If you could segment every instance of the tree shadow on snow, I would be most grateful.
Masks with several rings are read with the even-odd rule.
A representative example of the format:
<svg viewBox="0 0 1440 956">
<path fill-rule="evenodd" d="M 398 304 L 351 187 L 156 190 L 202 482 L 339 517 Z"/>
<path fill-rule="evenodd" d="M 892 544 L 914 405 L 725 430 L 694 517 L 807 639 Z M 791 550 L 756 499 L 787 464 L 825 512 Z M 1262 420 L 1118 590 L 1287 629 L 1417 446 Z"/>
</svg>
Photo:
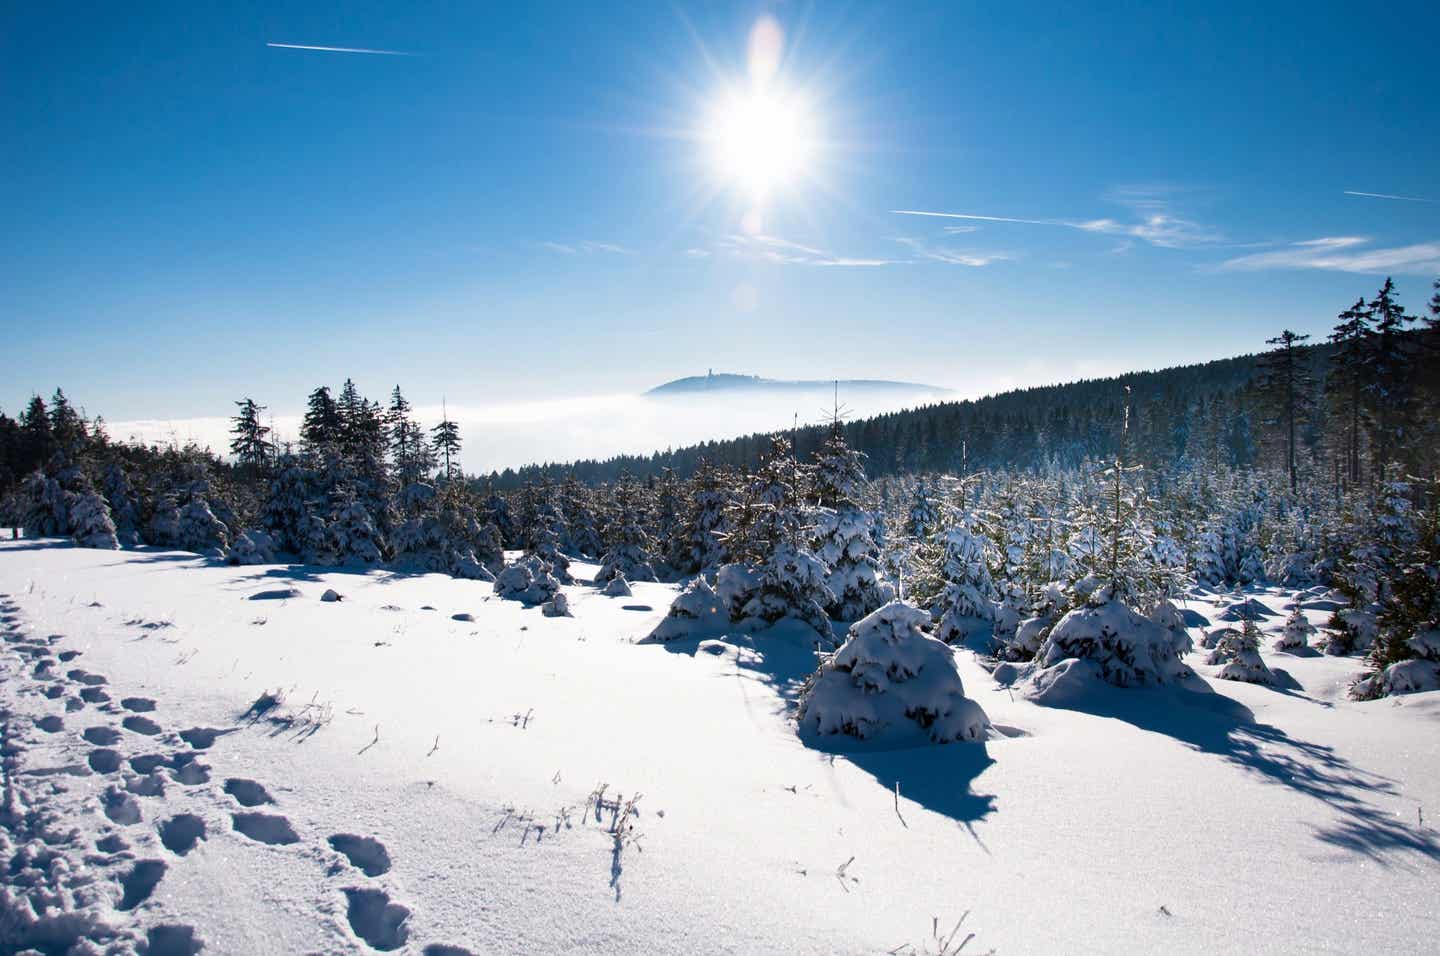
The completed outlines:
<svg viewBox="0 0 1440 956">
<path fill-rule="evenodd" d="M 973 786 L 975 779 L 995 762 L 984 743 L 959 742 L 943 745 L 922 746 L 898 750 L 856 750 L 848 749 L 824 750 L 830 760 L 845 760 L 870 775 L 883 790 L 893 794 L 898 786 L 900 797 L 962 824 L 985 852 L 990 853 L 971 825 L 995 812 L 995 795 L 975 793 Z"/>
<path fill-rule="evenodd" d="M 870 775 L 885 792 L 893 793 L 898 782 L 902 798 L 965 825 L 974 839 L 984 847 L 971 825 L 994 811 L 994 796 L 974 793 L 971 783 L 994 762 L 983 743 L 959 743 L 892 750 L 865 749 L 851 738 L 835 737 L 814 751 L 828 762 L 846 761 Z M 820 636 L 805 624 L 787 620 L 755 634 L 739 632 L 720 634 L 707 638 L 688 638 L 659 644 L 667 651 L 691 657 L 710 655 L 728 657 L 735 664 L 735 670 L 718 676 L 758 682 L 773 692 L 778 703 L 771 713 L 792 720 L 804 683 L 817 669 L 816 644 Z"/>
<path fill-rule="evenodd" d="M 1393 813 L 1370 802 L 1372 795 L 1399 796 L 1395 781 L 1357 766 L 1328 746 L 1292 737 L 1279 728 L 1256 720 L 1253 711 L 1238 701 L 1216 692 L 1201 678 L 1191 678 L 1176 687 L 1122 689 L 1100 684 L 1080 700 L 1050 702 L 1051 706 L 1124 721 L 1140 729 L 1169 736 L 1192 749 L 1217 756 L 1276 785 L 1284 786 L 1327 804 L 1345 817 L 1334 824 L 1315 828 L 1317 839 L 1361 852 L 1380 863 L 1403 863 L 1406 856 L 1418 855 L 1440 863 L 1440 833 L 1428 827 L 1408 826 L 1397 821 Z"/>
</svg>

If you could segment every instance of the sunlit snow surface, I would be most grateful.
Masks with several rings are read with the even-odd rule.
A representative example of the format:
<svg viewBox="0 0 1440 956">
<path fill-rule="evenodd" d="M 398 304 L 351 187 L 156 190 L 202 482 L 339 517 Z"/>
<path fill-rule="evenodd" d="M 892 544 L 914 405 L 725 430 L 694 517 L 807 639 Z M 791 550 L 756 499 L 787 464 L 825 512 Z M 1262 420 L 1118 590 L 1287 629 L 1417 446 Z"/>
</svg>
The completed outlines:
<svg viewBox="0 0 1440 956">
<path fill-rule="evenodd" d="M 933 921 L 945 936 L 966 911 L 967 952 L 1433 952 L 1440 866 L 1440 692 L 1356 704 L 1344 698 L 1361 660 L 1272 651 L 1285 613 L 1265 619 L 1264 659 L 1280 681 L 1273 687 L 1218 681 L 1198 650 L 1186 659 L 1200 676 L 1173 690 L 1098 689 L 1078 710 L 1041 706 L 999 687 L 968 650 L 957 655 L 964 686 L 999 730 L 990 741 L 892 752 L 826 753 L 802 746 L 790 717 L 792 697 L 815 661 L 804 631 L 784 628 L 732 641 L 632 644 L 656 626 L 677 588 L 636 582 L 631 596 L 607 597 L 582 582 L 566 588 L 573 618 L 494 599 L 490 585 L 441 577 L 210 565 L 190 554 L 82 550 L 43 541 L 0 542 L 0 703 L 5 715 L 0 952 L 43 930 L 47 947 L 91 938 L 118 951 L 249 953 L 396 951 L 442 953 L 934 952 Z M 1214 621 L 1230 595 L 1186 605 Z M 1254 595 L 1280 613 L 1290 593 Z"/>
</svg>

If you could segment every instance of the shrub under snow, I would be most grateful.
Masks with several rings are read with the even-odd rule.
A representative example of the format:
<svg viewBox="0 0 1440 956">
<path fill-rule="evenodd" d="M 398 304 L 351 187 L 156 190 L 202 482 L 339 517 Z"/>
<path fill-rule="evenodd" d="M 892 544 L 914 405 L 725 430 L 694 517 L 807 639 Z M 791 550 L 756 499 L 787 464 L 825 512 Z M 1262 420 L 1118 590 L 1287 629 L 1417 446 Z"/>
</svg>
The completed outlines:
<svg viewBox="0 0 1440 956">
<path fill-rule="evenodd" d="M 719 632 L 728 624 L 729 618 L 721 598 L 704 577 L 698 577 L 680 592 L 666 616 L 648 636 L 642 639 L 642 643 L 664 642 Z"/>
<path fill-rule="evenodd" d="M 1274 644 L 1274 648 L 1278 650 L 1289 650 L 1297 648 L 1308 647 L 1309 637 L 1316 632 L 1315 628 L 1308 620 L 1301 607 L 1301 595 L 1296 595 L 1293 609 L 1285 623 L 1280 637 Z"/>
<path fill-rule="evenodd" d="M 275 545 L 271 536 L 262 530 L 252 528 L 246 530 L 239 535 L 232 546 L 229 555 L 231 563 L 241 565 L 254 565 L 275 563 Z"/>
<path fill-rule="evenodd" d="M 76 496 L 69 510 L 69 518 L 72 528 L 72 538 L 79 547 L 106 549 L 116 549 L 120 547 L 108 504 L 101 495 L 92 490 Z"/>
<path fill-rule="evenodd" d="M 1216 676 L 1221 679 L 1261 684 L 1273 683 L 1273 675 L 1259 654 L 1259 630 L 1253 621 L 1247 620 L 1242 630 L 1231 629 L 1222 639 L 1210 657 L 1209 663 L 1223 663 L 1222 667 Z"/>
<path fill-rule="evenodd" d="M 550 572 L 550 565 L 537 555 L 527 555 L 504 569 L 495 579 L 495 592 L 498 597 L 521 601 L 527 604 L 541 604 L 551 599 L 559 589 L 560 584 Z"/>
<path fill-rule="evenodd" d="M 1072 658 L 1090 661 L 1097 667 L 1097 676 L 1116 686 L 1159 684 L 1188 675 L 1170 631 L 1140 614 L 1101 589 L 1091 596 L 1101 600 L 1069 611 L 1053 627 L 1036 657 L 1040 669 L 1050 669 Z"/>
<path fill-rule="evenodd" d="M 981 707 L 966 696 L 951 647 L 921 631 L 932 619 L 928 611 L 894 600 L 852 625 L 845 642 L 824 660 L 801 693 L 798 715 L 801 733 L 806 736 L 846 735 L 867 741 L 882 740 L 888 743 L 983 741 L 991 723 Z"/>
<path fill-rule="evenodd" d="M 1356 683 L 1352 689 L 1352 696 L 1363 700 L 1398 694 L 1440 690 L 1440 629 L 1428 628 L 1416 632 L 1408 641 L 1409 650 L 1416 654 L 1414 658 L 1398 661 Z"/>
</svg>

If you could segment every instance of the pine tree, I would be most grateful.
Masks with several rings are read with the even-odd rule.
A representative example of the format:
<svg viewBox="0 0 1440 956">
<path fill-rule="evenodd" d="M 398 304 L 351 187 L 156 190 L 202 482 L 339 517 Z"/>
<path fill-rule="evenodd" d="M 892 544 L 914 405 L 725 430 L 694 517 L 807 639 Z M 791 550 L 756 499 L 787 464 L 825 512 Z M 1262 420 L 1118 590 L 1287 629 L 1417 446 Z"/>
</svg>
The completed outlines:
<svg viewBox="0 0 1440 956">
<path fill-rule="evenodd" d="M 254 475 L 262 474 L 272 451 L 272 445 L 267 439 L 271 429 L 261 424 L 260 413 L 267 407 L 258 405 L 248 397 L 242 401 L 236 402 L 239 412 L 232 420 L 234 424 L 230 432 L 235 436 L 229 447 L 241 467 L 249 468 Z"/>
<path fill-rule="evenodd" d="M 442 421 L 432 429 L 433 439 L 433 445 L 437 453 L 443 454 L 444 466 L 444 476 L 448 481 L 452 476 L 452 455 L 458 455 L 461 445 L 458 424 L 448 419 L 448 413 L 442 417 Z"/>
<path fill-rule="evenodd" d="M 1382 288 L 1367 306 L 1375 322 L 1367 353 L 1368 378 L 1366 396 L 1372 430 L 1371 441 L 1374 452 L 1372 467 L 1378 483 L 1382 470 L 1407 449 L 1413 394 L 1411 378 L 1413 358 L 1409 339 L 1403 334 L 1407 325 L 1416 321 L 1416 317 L 1406 313 L 1395 298 L 1393 281 L 1387 278 Z"/>
<path fill-rule="evenodd" d="M 830 569 L 826 584 L 835 597 L 827 609 L 835 620 L 858 620 L 889 601 L 894 594 L 879 578 L 878 548 L 873 536 L 873 519 L 859 504 L 866 480 L 862 454 L 850 448 L 845 439 L 837 414 L 829 436 L 817 455 L 814 471 L 814 493 L 817 504 L 814 548 L 816 554 Z"/>
<path fill-rule="evenodd" d="M 313 390 L 308 399 L 307 408 L 301 427 L 301 440 L 312 449 L 337 444 L 341 438 L 341 422 L 338 410 L 328 387 L 322 386 Z"/>
<path fill-rule="evenodd" d="M 1285 435 L 1286 464 L 1292 495 L 1298 491 L 1297 432 L 1305 411 L 1305 402 L 1311 383 L 1303 358 L 1303 344 L 1310 336 L 1297 334 L 1287 329 L 1278 336 L 1266 341 L 1275 348 L 1261 357 L 1259 364 L 1260 375 L 1259 390 L 1263 402 L 1276 418 Z"/>
<path fill-rule="evenodd" d="M 1331 358 L 1331 370 L 1328 380 L 1331 395 L 1345 424 L 1345 471 L 1348 482 L 1353 486 L 1361 481 L 1361 440 L 1364 411 L 1363 400 L 1367 381 L 1366 360 L 1369 338 L 1372 333 L 1371 315 L 1361 298 L 1351 308 L 1339 313 L 1340 323 L 1335 326 L 1329 339 L 1334 349 Z"/>
</svg>

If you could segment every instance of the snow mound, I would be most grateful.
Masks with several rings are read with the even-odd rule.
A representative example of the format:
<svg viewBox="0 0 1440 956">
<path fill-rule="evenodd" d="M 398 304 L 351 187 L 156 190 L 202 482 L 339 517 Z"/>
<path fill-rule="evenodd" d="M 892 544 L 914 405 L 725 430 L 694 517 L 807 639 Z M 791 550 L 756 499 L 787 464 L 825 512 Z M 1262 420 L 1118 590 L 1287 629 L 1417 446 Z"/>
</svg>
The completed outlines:
<svg viewBox="0 0 1440 956">
<path fill-rule="evenodd" d="M 1061 665 L 1068 674 L 1073 666 L 1066 662 L 1083 659 L 1094 665 L 1094 675 L 1111 684 L 1122 687 L 1164 683 L 1190 674 L 1178 654 L 1174 637 L 1170 631 L 1136 612 L 1117 599 L 1111 598 L 1097 605 L 1089 605 L 1071 610 L 1058 621 L 1039 651 L 1035 664 L 1029 675 L 1037 691 L 1041 691 L 1062 674 L 1046 675 L 1046 671 Z"/>
<path fill-rule="evenodd" d="M 1254 619 L 1261 619 L 1276 616 L 1276 612 L 1259 600 L 1254 598 L 1249 598 L 1245 600 L 1233 603 L 1227 607 L 1219 616 L 1221 620 L 1232 621 L 1241 621 L 1247 618 Z"/>
<path fill-rule="evenodd" d="M 823 736 L 842 735 L 895 746 L 984 740 L 991 723 L 981 707 L 965 696 L 951 647 L 921 631 L 931 621 L 928 611 L 894 600 L 852 625 L 844 642 L 807 682 L 799 701 L 798 719 L 802 737 L 811 743 Z"/>
<path fill-rule="evenodd" d="M 720 597 L 704 577 L 697 577 L 677 597 L 666 616 L 649 635 L 641 639 L 641 643 L 659 643 L 706 634 L 715 634 L 724 630 L 729 620 Z"/>
<path fill-rule="evenodd" d="M 231 564 L 244 565 L 275 564 L 276 547 L 272 537 L 262 530 L 252 528 L 244 531 L 237 537 L 231 548 L 229 557 Z"/>
<path fill-rule="evenodd" d="M 548 617 L 572 617 L 568 603 L 568 599 L 564 592 L 557 591 L 551 599 L 541 605 L 542 614 Z"/>
<path fill-rule="evenodd" d="M 607 582 L 602 590 L 603 595 L 613 597 L 628 597 L 633 596 L 633 592 L 624 576 L 620 575 L 612 578 Z"/>
<path fill-rule="evenodd" d="M 495 594 L 504 599 L 517 600 L 527 604 L 542 604 L 554 596 L 561 585 L 551 573 L 550 565 L 537 555 L 528 555 L 506 567 L 495 579 Z"/>
<path fill-rule="evenodd" d="M 336 603 L 343 600 L 343 596 L 333 589 L 327 589 L 321 596 L 320 601 L 327 603 Z"/>
</svg>

